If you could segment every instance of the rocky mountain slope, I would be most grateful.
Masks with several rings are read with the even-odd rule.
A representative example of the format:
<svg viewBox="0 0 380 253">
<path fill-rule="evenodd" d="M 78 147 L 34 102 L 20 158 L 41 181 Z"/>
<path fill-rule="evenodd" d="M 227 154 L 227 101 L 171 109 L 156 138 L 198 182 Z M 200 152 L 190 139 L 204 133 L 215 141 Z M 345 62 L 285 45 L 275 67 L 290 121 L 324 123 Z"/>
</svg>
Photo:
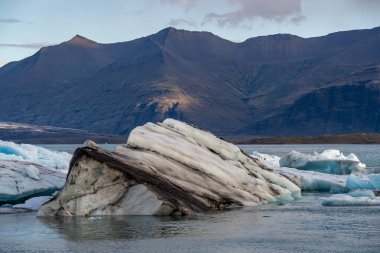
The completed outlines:
<svg viewBox="0 0 380 253">
<path fill-rule="evenodd" d="M 127 134 L 136 126 L 149 121 L 160 121 L 168 117 L 179 119 L 214 132 L 219 135 L 267 135 L 375 132 L 379 132 L 378 106 L 379 102 L 378 89 L 380 54 L 380 28 L 333 33 L 326 36 L 307 39 L 287 34 L 282 34 L 252 38 L 240 43 L 233 43 L 207 32 L 193 32 L 168 28 L 155 34 L 127 42 L 108 44 L 100 44 L 79 36 L 59 45 L 43 48 L 34 55 L 18 62 L 10 63 L 0 69 L 0 120 L 14 122 L 75 128 L 106 134 Z"/>
</svg>

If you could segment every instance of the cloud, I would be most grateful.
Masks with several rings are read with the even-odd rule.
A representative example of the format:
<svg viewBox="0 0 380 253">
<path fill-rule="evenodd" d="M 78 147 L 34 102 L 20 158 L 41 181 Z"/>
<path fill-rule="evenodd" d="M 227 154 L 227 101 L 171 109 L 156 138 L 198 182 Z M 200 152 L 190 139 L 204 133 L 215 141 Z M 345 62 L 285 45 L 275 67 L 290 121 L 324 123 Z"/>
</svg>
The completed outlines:
<svg viewBox="0 0 380 253">
<path fill-rule="evenodd" d="M 216 22 L 220 26 L 227 26 L 225 25 L 237 26 L 245 21 L 251 21 L 259 17 L 264 19 L 278 22 L 282 22 L 286 20 L 290 20 L 291 22 L 298 23 L 302 22 L 305 18 L 301 12 L 301 0 L 229 0 L 229 2 L 233 4 L 239 6 L 237 10 L 221 14 L 215 13 L 214 12 L 207 14 L 202 23 L 203 25 L 210 22 Z"/>
<path fill-rule="evenodd" d="M 6 19 L 0 18 L 0 23 L 20 23 L 24 22 L 18 19 L 12 18 L 8 18 Z"/>
<path fill-rule="evenodd" d="M 203 18 L 202 25 L 209 23 L 215 23 L 221 26 L 227 26 L 225 25 L 236 26 L 240 25 L 245 21 L 252 21 L 257 18 L 278 22 L 289 21 L 296 24 L 302 23 L 305 19 L 301 12 L 301 0 L 219 0 L 216 4 L 224 5 L 228 5 L 236 8 L 232 11 L 224 13 L 210 12 Z M 182 7 L 187 11 L 202 1 L 198 0 L 160 0 L 164 2 Z"/>
<path fill-rule="evenodd" d="M 171 19 L 169 23 L 170 25 L 171 26 L 176 27 L 181 25 L 185 25 L 193 27 L 196 27 L 197 26 L 196 22 L 195 22 L 191 20 L 180 18 L 178 19 Z"/>
<path fill-rule="evenodd" d="M 6 62 L 0 61 L 0 67 L 4 66 L 4 65 L 8 63 Z"/>
<path fill-rule="evenodd" d="M 10 47 L 23 48 L 38 49 L 47 46 L 51 45 L 52 44 L 44 43 L 33 43 L 21 44 L 5 43 L 0 43 L 0 47 Z"/>
<path fill-rule="evenodd" d="M 196 6 L 198 0 L 161 0 L 161 2 L 168 3 L 172 5 L 177 5 L 184 8 L 185 10 L 186 11 L 187 11 L 192 8 Z"/>
</svg>

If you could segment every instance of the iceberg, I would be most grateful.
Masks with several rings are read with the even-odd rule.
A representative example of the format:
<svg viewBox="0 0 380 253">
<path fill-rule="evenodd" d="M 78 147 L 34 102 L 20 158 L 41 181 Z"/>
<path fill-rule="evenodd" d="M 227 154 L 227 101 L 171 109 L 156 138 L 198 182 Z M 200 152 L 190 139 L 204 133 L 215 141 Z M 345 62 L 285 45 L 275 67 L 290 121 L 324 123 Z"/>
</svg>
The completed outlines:
<svg viewBox="0 0 380 253">
<path fill-rule="evenodd" d="M 293 168 L 281 167 L 282 168 L 277 168 L 280 173 L 281 174 L 289 178 L 294 178 L 292 179 L 298 181 L 302 191 L 316 191 L 321 192 L 340 193 L 344 193 L 350 191 L 346 187 L 346 182 L 348 175 L 336 175 L 311 171 L 304 171 Z"/>
<path fill-rule="evenodd" d="M 295 168 L 301 170 L 316 171 L 324 173 L 334 174 L 345 175 L 353 173 L 359 173 L 365 171 L 366 165 L 360 162 L 356 155 L 350 154 L 346 156 L 338 150 L 330 149 L 331 150 L 326 150 L 319 154 L 309 155 L 301 153 L 296 151 L 292 151 L 287 155 L 281 159 L 279 163 L 281 167 L 288 167 Z"/>
<path fill-rule="evenodd" d="M 88 141 L 85 146 L 76 150 L 73 156 L 65 185 L 61 191 L 51 200 L 43 205 L 38 212 L 37 216 L 76 216 L 119 215 L 188 215 L 236 206 L 253 206 L 277 201 L 282 202 L 300 198 L 300 188 L 290 180 L 264 165 L 259 161 L 247 155 L 236 146 L 220 139 L 210 133 L 173 119 L 167 119 L 163 122 L 156 124 L 148 123 L 132 130 L 130 134 L 126 145 L 118 145 L 113 152 L 109 152 L 97 146 L 94 142 Z"/>
<path fill-rule="evenodd" d="M 335 193 L 344 193 L 349 191 L 345 186 L 346 184 L 347 175 L 336 175 L 324 173 L 308 170 L 301 170 L 294 168 L 284 167 L 280 167 L 280 162 L 281 158 L 279 156 L 264 154 L 254 151 L 251 156 L 259 160 L 265 165 L 278 171 L 282 175 L 290 179 L 298 185 L 299 185 L 302 191 L 317 191 Z"/>
<path fill-rule="evenodd" d="M 29 198 L 35 196 L 50 195 L 61 188 L 64 184 L 66 176 L 66 173 L 60 170 L 52 169 L 36 164 L 31 163 L 29 162 L 13 160 L 0 160 L 0 204 L 11 203 L 20 203 Z"/>
<path fill-rule="evenodd" d="M 329 206 L 380 206 L 380 197 L 371 197 L 365 196 L 355 197 L 348 194 L 336 194 L 329 197 L 321 197 L 322 201 L 322 205 Z"/>
<path fill-rule="evenodd" d="M 71 159 L 72 155 L 66 152 L 61 152 L 51 151 L 47 149 L 40 147 L 28 144 L 17 144 L 12 142 L 4 141 L 0 141 L 0 160 L 15 160 L 29 162 L 41 165 L 46 167 L 58 169 L 63 170 L 67 170 Z"/>
</svg>

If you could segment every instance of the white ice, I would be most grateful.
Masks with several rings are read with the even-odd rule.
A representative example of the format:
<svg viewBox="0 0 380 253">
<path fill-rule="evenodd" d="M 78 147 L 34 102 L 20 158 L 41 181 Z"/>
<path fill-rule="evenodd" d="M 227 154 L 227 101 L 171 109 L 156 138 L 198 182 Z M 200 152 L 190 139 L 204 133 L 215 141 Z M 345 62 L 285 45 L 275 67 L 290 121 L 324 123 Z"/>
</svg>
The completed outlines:
<svg viewBox="0 0 380 253">
<path fill-rule="evenodd" d="M 280 167 L 287 167 L 296 168 L 302 170 L 307 170 L 316 171 L 324 173 L 335 174 L 339 174 L 341 175 L 362 172 L 366 169 L 366 165 L 360 162 L 356 155 L 352 153 L 346 156 L 338 150 L 330 149 L 331 150 L 326 150 L 319 154 L 315 152 L 314 155 L 310 155 L 301 153 L 296 151 L 292 151 L 287 155 L 280 160 Z"/>
<path fill-rule="evenodd" d="M 299 180 L 301 184 L 301 189 L 304 191 L 318 191 L 322 192 L 339 193 L 345 192 L 349 191 L 345 188 L 347 176 L 345 175 L 336 175 L 311 171 L 304 171 L 292 168 L 282 167 L 279 170 L 281 174 L 285 175 Z"/>
<path fill-rule="evenodd" d="M 380 204 L 380 197 L 370 197 L 366 196 L 354 197 L 348 194 L 335 194 L 329 197 L 325 197 L 321 198 L 322 200 L 322 205 L 329 206 L 379 206 Z"/>
<path fill-rule="evenodd" d="M 0 201 L 15 201 L 36 194 L 50 194 L 62 187 L 66 178 L 66 173 L 60 170 L 52 169 L 36 164 L 32 164 L 24 161 L 0 160 Z"/>
<path fill-rule="evenodd" d="M 47 149 L 41 147 L 28 144 L 17 144 L 12 142 L 4 141 L 0 141 L 0 160 L 14 160 L 30 162 L 51 168 L 63 170 L 67 170 L 71 159 L 72 155 L 66 152 L 61 152 L 51 151 Z"/>
<path fill-rule="evenodd" d="M 18 209 L 25 209 L 33 211 L 38 211 L 41 206 L 52 198 L 52 196 L 39 196 L 41 197 L 36 197 L 28 199 L 25 203 L 21 204 L 14 205 L 13 208 Z"/>
<path fill-rule="evenodd" d="M 251 157 L 258 159 L 263 163 L 269 167 L 280 167 L 280 163 L 281 157 L 275 155 L 271 155 L 257 152 L 258 151 L 254 151 L 251 155 Z"/>
<path fill-rule="evenodd" d="M 273 155 L 263 154 L 258 152 L 254 152 L 251 156 L 258 159 L 267 166 L 276 170 L 281 174 L 299 183 L 303 191 L 319 191 L 337 193 L 346 192 L 348 191 L 345 187 L 347 176 L 345 175 L 336 175 L 318 172 L 316 171 L 300 170 L 293 168 L 285 167 L 281 167 L 279 162 L 281 158 L 279 156 Z"/>
<path fill-rule="evenodd" d="M 269 169 L 264 168 L 251 159 L 236 146 L 220 139 L 210 133 L 197 129 L 182 122 L 171 119 L 167 119 L 158 125 L 150 123 L 134 129 L 128 137 L 128 146 L 150 152 L 137 152 L 133 154 L 138 158 L 156 165 L 158 173 L 179 185 L 182 189 L 205 193 L 202 195 L 227 196 L 245 205 L 255 205 L 262 202 L 270 202 L 278 200 L 292 199 L 300 197 L 300 189 L 293 183 L 278 173 Z M 160 159 L 150 153 L 153 152 L 168 159 Z M 120 146 L 115 152 L 124 152 Z M 184 169 L 183 165 L 191 169 Z"/>
</svg>

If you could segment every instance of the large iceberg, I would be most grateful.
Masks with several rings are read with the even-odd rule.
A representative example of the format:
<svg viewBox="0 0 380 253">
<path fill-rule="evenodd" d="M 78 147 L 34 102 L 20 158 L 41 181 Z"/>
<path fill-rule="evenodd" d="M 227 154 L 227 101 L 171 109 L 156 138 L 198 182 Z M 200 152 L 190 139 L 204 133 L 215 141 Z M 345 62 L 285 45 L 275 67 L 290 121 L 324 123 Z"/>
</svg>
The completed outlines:
<svg viewBox="0 0 380 253">
<path fill-rule="evenodd" d="M 346 174 L 357 173 L 362 172 L 366 169 L 366 165 L 360 162 L 358 158 L 352 153 L 346 156 L 338 150 L 330 149 L 331 150 L 326 150 L 321 153 L 316 153 L 313 155 L 304 154 L 296 151 L 292 151 L 284 157 L 279 161 L 281 167 L 288 167 L 295 168 L 301 170 L 316 171 L 324 173 L 345 175 Z"/>
<path fill-rule="evenodd" d="M 61 152 L 51 151 L 47 149 L 40 147 L 28 144 L 17 144 L 12 142 L 4 141 L 0 141 L 0 160 L 15 160 L 29 162 L 41 165 L 46 167 L 63 170 L 67 170 L 71 159 L 72 155 L 66 152 Z"/>
<path fill-rule="evenodd" d="M 168 119 L 158 124 L 148 123 L 135 129 L 131 132 L 126 145 L 117 146 L 113 153 L 102 149 L 92 142 L 87 142 L 86 146 L 76 150 L 73 157 L 65 186 L 56 197 L 42 206 L 38 213 L 39 216 L 60 216 L 83 215 L 87 216 L 102 215 L 179 215 L 210 211 L 231 206 L 241 206 L 258 205 L 270 202 L 292 200 L 300 197 L 300 190 L 298 186 L 283 176 L 242 152 L 237 146 L 219 139 L 210 133 L 198 129 L 179 121 Z"/>
</svg>

